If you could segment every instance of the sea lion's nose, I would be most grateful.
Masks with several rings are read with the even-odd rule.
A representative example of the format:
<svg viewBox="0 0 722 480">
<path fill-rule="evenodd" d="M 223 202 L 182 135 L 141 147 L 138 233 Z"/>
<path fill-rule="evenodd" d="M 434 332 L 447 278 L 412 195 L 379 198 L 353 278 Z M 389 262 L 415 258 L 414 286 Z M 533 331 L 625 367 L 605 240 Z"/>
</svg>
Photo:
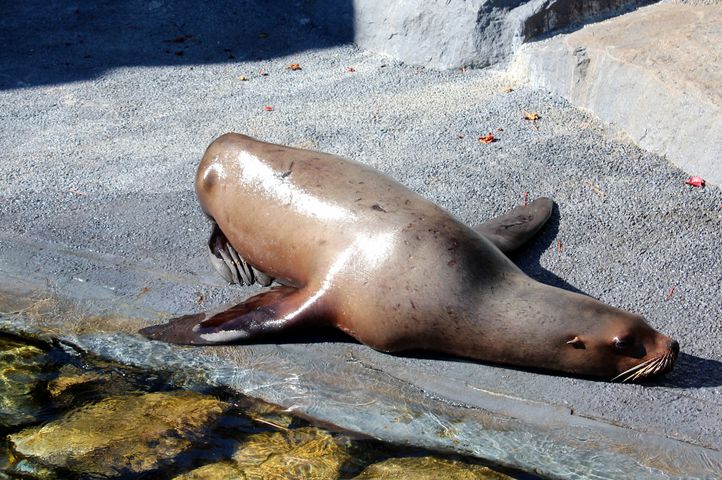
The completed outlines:
<svg viewBox="0 0 722 480">
<path fill-rule="evenodd" d="M 671 351 L 673 351 L 676 356 L 679 352 L 679 345 L 677 341 L 675 340 L 670 340 L 668 347 Z"/>
</svg>

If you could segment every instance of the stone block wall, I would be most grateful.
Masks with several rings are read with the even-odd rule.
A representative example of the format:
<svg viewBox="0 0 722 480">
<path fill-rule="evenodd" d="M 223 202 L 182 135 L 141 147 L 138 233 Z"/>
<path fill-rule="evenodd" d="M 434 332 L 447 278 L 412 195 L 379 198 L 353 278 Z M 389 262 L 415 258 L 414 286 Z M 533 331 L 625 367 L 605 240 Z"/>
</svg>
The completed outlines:
<svg viewBox="0 0 722 480">
<path fill-rule="evenodd" d="M 355 42 L 360 48 L 387 55 L 406 63 L 440 69 L 457 68 L 463 66 L 482 67 L 505 63 L 522 43 L 550 32 L 617 13 L 650 2 L 633 0 L 390 0 L 305 0 L 304 7 L 313 22 L 341 41 Z"/>
</svg>

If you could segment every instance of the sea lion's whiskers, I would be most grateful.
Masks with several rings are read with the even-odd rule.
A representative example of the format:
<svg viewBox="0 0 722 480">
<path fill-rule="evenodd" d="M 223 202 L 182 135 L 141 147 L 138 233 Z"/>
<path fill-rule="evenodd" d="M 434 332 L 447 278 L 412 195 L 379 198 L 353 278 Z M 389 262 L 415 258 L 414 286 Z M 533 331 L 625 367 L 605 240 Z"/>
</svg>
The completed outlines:
<svg viewBox="0 0 722 480">
<path fill-rule="evenodd" d="M 659 357 L 658 357 L 657 361 L 651 364 L 643 371 L 643 375 L 638 375 L 640 376 L 636 378 L 640 378 L 654 375 L 660 371 L 660 367 L 664 360 L 664 355 Z"/>
<path fill-rule="evenodd" d="M 631 382 L 639 378 L 644 375 L 644 374 L 649 368 L 649 367 L 653 365 L 651 364 L 646 366 L 646 367 L 635 372 L 623 380 L 623 383 Z"/>
<path fill-rule="evenodd" d="M 633 381 L 650 375 L 656 372 L 658 369 L 659 364 L 663 361 L 663 357 L 657 357 L 648 365 L 644 368 L 638 371 L 631 377 L 624 381 Z"/>
<path fill-rule="evenodd" d="M 618 375 L 611 380 L 613 382 L 618 380 L 622 383 L 629 382 L 668 371 L 676 359 L 676 355 L 672 350 L 666 353 L 643 362 L 623 372 Z"/>
<path fill-rule="evenodd" d="M 665 356 L 664 365 L 660 368 L 659 372 L 665 372 L 669 371 L 675 362 L 677 358 L 677 354 L 673 351 L 669 351 Z"/>
<path fill-rule="evenodd" d="M 671 350 L 661 356 L 661 360 L 658 364 L 656 370 L 651 374 L 663 373 L 669 371 L 673 365 L 676 360 L 677 356 L 675 352 Z"/>
<path fill-rule="evenodd" d="M 627 381 L 627 378 L 623 378 L 621 377 L 631 376 L 635 372 L 645 367 L 649 364 L 658 359 L 655 357 L 632 367 L 628 370 L 624 371 L 615 377 L 610 381 L 614 382 L 619 379 L 623 382 Z"/>
</svg>

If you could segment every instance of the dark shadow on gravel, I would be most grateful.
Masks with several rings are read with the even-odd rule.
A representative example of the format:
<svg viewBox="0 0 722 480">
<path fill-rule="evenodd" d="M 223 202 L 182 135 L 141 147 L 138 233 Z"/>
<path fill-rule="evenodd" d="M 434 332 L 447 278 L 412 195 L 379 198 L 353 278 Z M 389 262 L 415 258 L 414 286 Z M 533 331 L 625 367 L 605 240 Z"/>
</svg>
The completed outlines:
<svg viewBox="0 0 722 480">
<path fill-rule="evenodd" d="M 290 2 L 282 0 L 221 0 L 213 2 L 150 0 L 100 0 L 91 2 L 23 0 L 15 2 L 1 2 L 0 8 L 0 90 L 87 80 L 100 76 L 109 69 L 127 66 L 169 66 L 264 60 L 312 49 L 326 48 L 349 42 L 353 37 L 353 7 L 350 0 L 339 0 L 335 9 L 345 13 L 333 38 L 322 33 L 301 10 L 306 2 Z M 249 75 L 256 72 L 240 72 Z"/>
<path fill-rule="evenodd" d="M 708 359 L 688 354 L 681 352 L 674 368 L 670 373 L 654 381 L 654 385 L 662 387 L 686 389 L 691 388 L 713 388 L 722 386 L 722 362 L 716 360 Z"/>
<path fill-rule="evenodd" d="M 573 286 L 558 276 L 542 267 L 540 263 L 540 256 L 551 247 L 557 237 L 559 229 L 560 215 L 558 207 L 555 202 L 551 216 L 540 232 L 528 244 L 523 246 L 517 251 L 511 253 L 509 257 L 516 265 L 528 275 L 537 281 L 570 291 L 587 295 L 586 293 Z"/>
</svg>

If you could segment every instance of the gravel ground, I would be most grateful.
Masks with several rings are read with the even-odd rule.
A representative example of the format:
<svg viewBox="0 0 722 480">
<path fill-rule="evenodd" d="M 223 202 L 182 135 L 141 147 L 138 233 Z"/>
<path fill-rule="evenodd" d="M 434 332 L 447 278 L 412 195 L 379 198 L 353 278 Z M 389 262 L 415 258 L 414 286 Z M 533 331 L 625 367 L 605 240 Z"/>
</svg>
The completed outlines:
<svg viewBox="0 0 722 480">
<path fill-rule="evenodd" d="M 204 247 L 209 229 L 191 190 L 194 171 L 206 146 L 222 132 L 238 131 L 269 141 L 340 154 L 370 164 L 444 207 L 471 225 L 519 204 L 523 197 L 551 196 L 558 205 L 548 227 L 514 261 L 538 280 L 593 295 L 605 302 L 643 314 L 655 328 L 679 340 L 683 352 L 673 373 L 649 385 L 618 385 L 454 361 L 390 357 L 370 352 L 370 359 L 413 379 L 416 371 L 443 371 L 450 377 L 487 378 L 496 389 L 525 399 L 570 407 L 580 415 L 710 448 L 717 454 L 722 447 L 722 342 L 720 332 L 722 255 L 720 249 L 722 192 L 713 185 L 700 190 L 683 185 L 687 176 L 663 159 L 638 149 L 615 130 L 554 96 L 509 83 L 503 71 L 436 72 L 407 66 L 327 40 L 307 20 L 291 11 L 263 11 L 250 1 L 216 5 L 198 13 L 184 1 L 171 8 L 160 2 L 95 2 L 94 7 L 61 1 L 34 9 L 31 1 L 3 7 L 0 23 L 0 65 L 0 284 L 15 275 L 43 278 L 68 291 L 82 292 L 82 283 L 91 282 L 131 304 L 138 296 L 138 272 L 157 272 L 158 284 L 149 284 L 143 303 L 168 312 L 186 313 L 237 299 L 254 290 L 223 286 L 206 265 Z M 483 146 L 476 139 L 492 131 L 499 141 Z M 540 114 L 535 126 L 522 118 L 522 109 Z M 24 247 L 50 251 L 44 256 L 22 255 Z M 92 267 L 94 260 L 119 266 L 114 270 Z M 82 271 L 71 258 L 90 259 Z M 178 284 L 172 290 L 164 286 L 169 278 Z M 301 64 L 301 71 L 287 69 L 290 63 Z M 198 306 L 198 292 L 205 298 L 205 306 Z"/>
</svg>

